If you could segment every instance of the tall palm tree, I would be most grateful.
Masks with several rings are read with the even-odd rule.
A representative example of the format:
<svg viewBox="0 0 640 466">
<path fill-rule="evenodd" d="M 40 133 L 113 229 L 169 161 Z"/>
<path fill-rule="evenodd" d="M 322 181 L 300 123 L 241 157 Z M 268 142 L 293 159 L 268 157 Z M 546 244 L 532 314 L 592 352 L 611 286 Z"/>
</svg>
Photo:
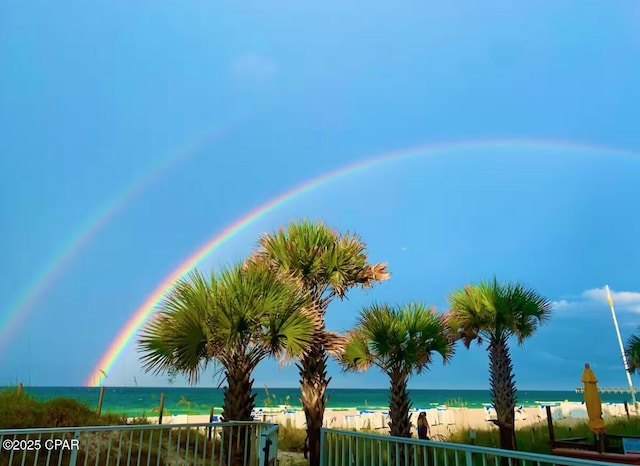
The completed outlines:
<svg viewBox="0 0 640 466">
<path fill-rule="evenodd" d="M 497 418 L 495 422 L 499 428 L 501 449 L 516 450 L 514 413 L 517 393 L 511 356 L 508 342 L 511 337 L 515 337 L 520 345 L 538 329 L 540 325 L 546 322 L 553 310 L 550 302 L 533 290 L 527 288 L 520 284 L 500 284 L 495 279 L 456 290 L 450 296 L 449 322 L 467 348 L 474 339 L 480 344 L 486 340 L 488 344 L 491 398 L 496 410 Z"/>
<path fill-rule="evenodd" d="M 226 421 L 251 421 L 251 411 L 255 406 L 254 401 L 252 372 L 260 361 L 270 356 L 277 356 L 282 362 L 300 356 L 311 344 L 314 328 L 313 314 L 310 310 L 308 299 L 298 288 L 276 276 L 266 267 L 259 264 L 245 264 L 207 277 L 196 271 L 177 283 L 152 319 L 143 330 L 139 342 L 139 349 L 146 373 L 183 373 L 192 385 L 197 383 L 201 372 L 209 363 L 216 362 L 220 364 L 226 380 L 222 417 Z M 241 464 L 243 449 L 240 441 L 232 453 L 233 464 Z M 241 441 L 242 432 L 232 432 Z"/>
<path fill-rule="evenodd" d="M 356 286 L 369 287 L 378 282 L 389 278 L 386 265 L 381 263 L 373 265 L 367 262 L 366 246 L 360 237 L 349 233 L 341 234 L 331 229 L 322 222 L 298 221 L 272 234 L 265 234 L 260 238 L 258 247 L 252 258 L 255 262 L 268 264 L 274 272 L 292 282 L 307 295 L 313 304 L 317 320 L 312 343 L 306 353 L 298 359 L 301 388 L 301 399 L 306 419 L 310 466 L 319 466 L 320 435 L 326 403 L 326 389 L 331 379 L 327 375 L 328 354 L 337 354 L 344 339 L 337 334 L 326 330 L 324 317 L 329 303 L 335 298 L 344 298 L 348 290 Z"/>
<path fill-rule="evenodd" d="M 626 354 L 629 372 L 633 374 L 634 373 L 640 370 L 640 326 L 637 330 L 638 334 L 633 334 L 628 340 L 625 346 L 625 352 Z"/>
<path fill-rule="evenodd" d="M 390 378 L 390 428 L 392 436 L 411 437 L 410 400 L 406 385 L 413 374 L 420 374 L 432 364 L 434 356 L 439 355 L 446 364 L 453 354 L 454 342 L 449 337 L 449 332 L 445 317 L 419 303 L 413 303 L 402 306 L 374 305 L 363 309 L 354 328 L 348 335 L 348 340 L 339 361 L 347 371 L 365 371 L 375 365 Z"/>
</svg>

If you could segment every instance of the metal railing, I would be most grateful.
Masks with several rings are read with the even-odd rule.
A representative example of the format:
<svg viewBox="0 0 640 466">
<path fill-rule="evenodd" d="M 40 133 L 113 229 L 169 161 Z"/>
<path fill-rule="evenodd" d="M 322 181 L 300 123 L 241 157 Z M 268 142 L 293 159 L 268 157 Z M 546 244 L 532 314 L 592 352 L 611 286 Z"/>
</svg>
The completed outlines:
<svg viewBox="0 0 640 466">
<path fill-rule="evenodd" d="M 0 466 L 47 466 L 51 465 L 66 466 L 133 466 L 170 465 L 174 466 L 191 465 L 232 466 L 269 466 L 269 459 L 259 447 L 269 439 L 272 446 L 267 452 L 276 462 L 278 425 L 256 422 L 223 422 L 217 423 L 105 426 L 0 430 Z"/>
<path fill-rule="evenodd" d="M 504 450 L 493 448 L 388 436 L 389 435 L 369 434 L 352 431 L 331 430 L 322 428 L 321 433 L 321 445 L 320 462 L 321 466 L 468 466 L 597 466 L 614 465 L 615 463 L 577 459 L 550 455 Z"/>
</svg>

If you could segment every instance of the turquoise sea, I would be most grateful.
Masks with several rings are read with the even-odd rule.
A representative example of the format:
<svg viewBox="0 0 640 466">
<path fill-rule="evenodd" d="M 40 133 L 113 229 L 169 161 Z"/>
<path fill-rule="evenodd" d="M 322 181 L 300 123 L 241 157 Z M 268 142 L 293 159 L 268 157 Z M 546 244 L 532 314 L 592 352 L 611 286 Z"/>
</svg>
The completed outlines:
<svg viewBox="0 0 640 466">
<path fill-rule="evenodd" d="M 220 413 L 223 399 L 223 390 L 214 388 L 142 387 L 106 387 L 103 404 L 103 412 L 110 412 L 130 416 L 151 415 L 153 409 L 159 405 L 161 392 L 165 394 L 165 411 L 169 414 L 208 414 L 212 405 L 216 413 Z M 490 403 L 489 391 L 484 390 L 411 390 L 410 395 L 414 408 L 426 408 L 445 405 L 479 408 Z M 388 409 L 389 391 L 384 389 L 328 389 L 328 409 Z M 83 387 L 24 387 L 24 392 L 40 400 L 62 397 L 73 398 L 94 408 L 98 403 L 100 389 Z M 523 390 L 518 392 L 518 404 L 527 407 L 545 404 L 552 405 L 566 400 L 578 402 L 582 402 L 582 395 L 573 391 L 527 391 Z M 256 406 L 260 407 L 289 405 L 292 409 L 301 408 L 298 398 L 299 388 L 268 388 L 269 394 L 263 389 L 256 389 Z M 604 393 L 601 395 L 603 403 L 631 401 L 630 394 L 610 394 Z"/>
</svg>

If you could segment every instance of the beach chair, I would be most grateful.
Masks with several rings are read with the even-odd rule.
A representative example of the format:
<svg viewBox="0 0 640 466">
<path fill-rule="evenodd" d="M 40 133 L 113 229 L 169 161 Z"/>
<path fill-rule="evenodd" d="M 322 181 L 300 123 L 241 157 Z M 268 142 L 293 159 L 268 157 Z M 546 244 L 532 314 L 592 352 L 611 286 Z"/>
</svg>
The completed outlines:
<svg viewBox="0 0 640 466">
<path fill-rule="evenodd" d="M 553 406 L 555 407 L 551 407 L 552 420 L 556 420 L 563 419 L 565 418 L 564 412 L 561 406 Z"/>
<path fill-rule="evenodd" d="M 377 429 L 388 429 L 390 420 L 389 413 L 386 411 L 382 411 L 380 414 L 380 420 L 381 424 L 379 428 L 378 426 Z"/>
<path fill-rule="evenodd" d="M 438 413 L 437 409 L 430 409 L 426 410 L 427 420 L 430 426 L 435 426 L 440 424 L 439 419 Z"/>
<path fill-rule="evenodd" d="M 437 408 L 437 411 L 439 424 L 444 425 L 450 425 L 455 424 L 455 422 L 451 411 L 446 408 Z"/>
<path fill-rule="evenodd" d="M 369 410 L 362 410 L 360 411 L 361 421 L 361 428 L 364 429 L 371 430 L 373 427 L 374 421 L 375 411 Z"/>
<path fill-rule="evenodd" d="M 520 405 L 515 411 L 515 419 L 516 421 L 521 420 L 526 420 L 527 418 L 527 416 L 526 411 L 522 405 Z"/>
<path fill-rule="evenodd" d="M 494 407 L 492 406 L 485 406 L 485 421 L 496 421 L 497 419 L 497 414 Z"/>
<path fill-rule="evenodd" d="M 344 417 L 345 423 L 345 427 L 351 429 L 359 429 L 359 424 L 360 416 L 359 414 L 357 415 L 345 415 Z"/>
<path fill-rule="evenodd" d="M 297 423 L 296 418 L 297 420 L 296 412 L 294 411 L 289 410 L 284 413 L 285 419 L 285 425 L 288 427 L 293 427 L 293 428 L 297 427 Z"/>
<path fill-rule="evenodd" d="M 608 410 L 611 415 L 615 417 L 619 417 L 626 416 L 626 414 L 623 403 L 609 403 L 608 406 Z"/>
<path fill-rule="evenodd" d="M 334 416 L 330 418 L 326 416 L 325 415 L 323 422 L 323 427 L 326 428 L 330 428 L 336 423 L 337 419 L 335 416 Z"/>
<path fill-rule="evenodd" d="M 575 408 L 570 411 L 569 416 L 570 417 L 574 419 L 584 419 L 588 418 L 588 414 L 586 408 Z"/>
</svg>

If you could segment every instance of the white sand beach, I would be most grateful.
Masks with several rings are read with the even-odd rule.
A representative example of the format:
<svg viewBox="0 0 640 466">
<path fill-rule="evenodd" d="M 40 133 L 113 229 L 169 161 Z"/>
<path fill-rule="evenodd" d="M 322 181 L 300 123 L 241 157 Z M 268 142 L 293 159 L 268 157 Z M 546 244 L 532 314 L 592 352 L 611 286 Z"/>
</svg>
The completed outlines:
<svg viewBox="0 0 640 466">
<path fill-rule="evenodd" d="M 495 418 L 495 410 L 489 406 L 483 408 L 449 408 L 443 407 L 420 409 L 412 409 L 412 420 L 416 419 L 419 412 L 426 411 L 432 436 L 444 435 L 467 429 L 498 429 L 491 420 Z M 376 430 L 383 432 L 387 431 L 389 419 L 388 411 L 378 410 L 326 409 L 324 427 L 339 429 Z M 296 428 L 305 428 L 305 416 L 302 410 L 277 411 L 266 409 L 256 409 L 254 419 Z M 550 408 L 554 422 L 566 422 L 573 423 L 587 420 L 587 413 L 583 404 L 578 402 L 564 402 Z M 546 425 L 546 408 L 541 405 L 536 407 L 527 407 L 516 410 L 516 428 L 538 425 Z M 189 424 L 209 422 L 209 415 L 174 415 L 163 417 L 163 424 Z M 615 404 L 603 404 L 603 417 L 608 418 L 626 416 L 624 404 Z M 158 417 L 148 417 L 149 423 L 158 423 Z"/>
</svg>

